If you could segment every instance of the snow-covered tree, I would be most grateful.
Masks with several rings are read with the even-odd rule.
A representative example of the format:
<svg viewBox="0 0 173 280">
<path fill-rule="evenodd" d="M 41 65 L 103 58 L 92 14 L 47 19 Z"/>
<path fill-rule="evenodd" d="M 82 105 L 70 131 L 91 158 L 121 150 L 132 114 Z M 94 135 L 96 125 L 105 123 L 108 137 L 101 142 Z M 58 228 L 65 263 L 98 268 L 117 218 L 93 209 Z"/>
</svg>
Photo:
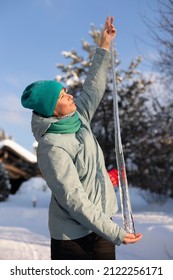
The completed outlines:
<svg viewBox="0 0 173 280">
<path fill-rule="evenodd" d="M 155 9 L 152 8 L 152 4 L 150 7 L 154 11 L 155 15 L 152 19 L 150 19 L 146 16 L 145 22 L 147 26 L 152 39 L 154 39 L 155 44 L 156 43 L 155 47 L 155 51 L 157 50 L 158 51 L 158 55 L 153 59 L 153 63 L 156 67 L 156 68 L 160 73 L 163 78 L 162 83 L 164 80 L 167 88 L 168 89 L 170 89 L 170 93 L 172 93 L 173 85 L 173 78 L 172 80 L 173 74 L 173 0 L 158 0 L 156 1 L 157 5 Z"/>
<path fill-rule="evenodd" d="M 135 183 L 140 186 L 151 191 L 154 199 L 160 201 L 164 201 L 166 197 L 170 196 L 173 197 L 173 136 L 173 102 L 167 105 L 161 106 L 158 102 L 158 100 L 155 100 L 153 109 L 154 113 L 152 116 L 152 120 L 150 120 L 149 126 L 146 132 L 145 137 L 139 140 L 138 151 L 135 156 L 134 162 L 138 167 L 138 171 L 135 170 L 131 173 L 133 182 L 135 177 Z"/>
<path fill-rule="evenodd" d="M 11 186 L 10 183 L 7 171 L 5 169 L 2 163 L 0 161 L 0 201 L 4 201 L 8 198 L 10 191 Z"/>
</svg>

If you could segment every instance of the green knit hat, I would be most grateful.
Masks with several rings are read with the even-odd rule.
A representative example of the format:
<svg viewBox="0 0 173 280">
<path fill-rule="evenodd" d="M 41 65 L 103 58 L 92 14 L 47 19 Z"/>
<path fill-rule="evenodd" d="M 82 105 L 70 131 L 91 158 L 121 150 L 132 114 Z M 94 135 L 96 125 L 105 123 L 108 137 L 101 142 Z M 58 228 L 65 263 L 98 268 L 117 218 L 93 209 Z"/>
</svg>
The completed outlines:
<svg viewBox="0 0 173 280">
<path fill-rule="evenodd" d="M 22 95 L 21 100 L 22 105 L 26 108 L 32 109 L 36 112 L 40 114 L 45 117 L 49 117 L 53 115 L 54 109 L 55 107 L 60 94 L 60 92 L 63 87 L 59 82 L 52 80 L 41 80 L 43 81 L 38 81 L 31 84 L 27 86 Z"/>
</svg>

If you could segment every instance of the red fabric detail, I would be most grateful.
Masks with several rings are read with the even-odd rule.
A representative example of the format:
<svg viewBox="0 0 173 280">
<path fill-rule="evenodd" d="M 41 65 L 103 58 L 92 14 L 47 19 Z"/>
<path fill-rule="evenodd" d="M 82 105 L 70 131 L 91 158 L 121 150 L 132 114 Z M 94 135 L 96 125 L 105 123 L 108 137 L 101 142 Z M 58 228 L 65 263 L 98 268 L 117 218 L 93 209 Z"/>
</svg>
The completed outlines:
<svg viewBox="0 0 173 280">
<path fill-rule="evenodd" d="M 109 176 L 114 187 L 116 187 L 118 184 L 118 171 L 115 169 L 110 169 L 112 170 L 108 171 Z"/>
</svg>

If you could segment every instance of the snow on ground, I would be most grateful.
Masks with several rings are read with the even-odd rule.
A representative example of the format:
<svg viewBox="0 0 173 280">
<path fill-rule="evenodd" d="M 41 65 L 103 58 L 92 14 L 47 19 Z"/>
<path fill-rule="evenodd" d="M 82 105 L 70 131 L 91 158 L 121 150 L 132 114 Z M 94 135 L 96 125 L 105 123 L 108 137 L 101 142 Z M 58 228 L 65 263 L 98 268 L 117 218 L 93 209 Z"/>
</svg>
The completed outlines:
<svg viewBox="0 0 173 280">
<path fill-rule="evenodd" d="M 48 208 L 50 197 L 50 192 L 42 178 L 32 178 L 23 184 L 16 195 L 11 195 L 7 201 L 0 203 L 0 260 L 50 260 L 50 241 L 48 227 Z M 136 232 L 142 232 L 144 236 L 140 242 L 135 244 L 118 246 L 116 251 L 118 260 L 166 260 L 173 259 L 173 199 L 168 199 L 166 203 L 159 205 L 155 203 L 147 203 L 141 194 L 141 190 L 134 188 L 130 188 L 130 194 L 134 220 L 135 224 Z M 122 219 L 120 211 L 116 216 L 115 219 L 118 224 L 122 225 Z M 36 207 L 32 206 L 36 203 Z"/>
<path fill-rule="evenodd" d="M 16 195 L 11 195 L 7 201 L 0 203 L 0 260 L 6 260 L 10 259 L 13 260 L 40 259 L 38 260 L 50 259 L 49 244 L 50 244 L 49 237 L 48 227 L 47 223 L 48 219 L 48 208 L 50 197 L 50 193 L 46 186 L 45 181 L 41 178 L 33 178 L 22 184 L 20 189 Z M 36 203 L 36 207 L 33 207 L 33 203 L 37 202 Z"/>
</svg>

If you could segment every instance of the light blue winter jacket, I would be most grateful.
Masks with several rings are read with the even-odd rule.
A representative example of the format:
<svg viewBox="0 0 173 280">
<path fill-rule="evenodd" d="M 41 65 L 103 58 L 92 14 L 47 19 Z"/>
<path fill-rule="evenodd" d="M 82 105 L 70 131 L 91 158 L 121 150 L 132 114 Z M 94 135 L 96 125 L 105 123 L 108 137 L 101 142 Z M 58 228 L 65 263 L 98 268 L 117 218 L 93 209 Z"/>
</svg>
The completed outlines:
<svg viewBox="0 0 173 280">
<path fill-rule="evenodd" d="M 54 118 L 44 118 L 33 113 L 32 120 L 32 130 L 35 137 L 38 142 L 38 149 L 37 154 L 39 167 L 41 172 L 52 192 L 52 195 L 49 210 L 49 228 L 51 237 L 55 239 L 61 239 L 66 240 L 79 238 L 88 234 L 92 231 L 118 245 L 120 245 L 126 233 L 120 226 L 112 221 L 111 218 L 116 212 L 118 208 L 115 193 L 111 182 L 106 170 L 102 151 L 90 128 L 90 122 L 103 96 L 105 89 L 108 66 L 110 62 L 110 52 L 100 48 L 97 48 L 88 74 L 83 86 L 81 94 L 75 101 L 82 124 L 81 128 L 77 133 L 67 134 L 59 134 L 45 133 Z"/>
</svg>

